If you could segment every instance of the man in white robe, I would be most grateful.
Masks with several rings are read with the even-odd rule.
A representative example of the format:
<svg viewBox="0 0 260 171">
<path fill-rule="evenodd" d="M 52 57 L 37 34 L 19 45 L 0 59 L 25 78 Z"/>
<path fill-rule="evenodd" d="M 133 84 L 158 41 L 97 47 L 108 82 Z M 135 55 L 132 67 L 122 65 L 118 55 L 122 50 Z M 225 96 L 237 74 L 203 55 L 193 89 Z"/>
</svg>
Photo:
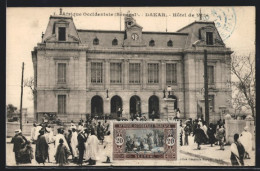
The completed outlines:
<svg viewBox="0 0 260 171">
<path fill-rule="evenodd" d="M 77 136 L 78 138 L 78 133 L 76 131 L 76 126 L 73 126 L 71 127 L 72 131 L 71 145 L 72 151 L 72 155 L 73 153 L 74 158 L 78 158 L 78 150 L 77 145 L 78 147 L 78 141 Z"/>
<path fill-rule="evenodd" d="M 98 160 L 98 147 L 99 141 L 96 135 L 95 136 L 95 132 L 92 128 L 91 133 L 90 137 L 89 135 L 86 143 L 87 144 L 86 155 L 86 160 L 89 160 L 89 165 L 94 165 L 96 164 L 96 160 Z"/>
<path fill-rule="evenodd" d="M 246 127 L 248 126 L 244 127 L 244 131 L 241 134 L 239 139 L 242 145 L 244 146 L 245 150 L 245 158 L 250 159 L 250 155 L 252 151 L 252 134 L 248 131 L 248 127 Z"/>
</svg>

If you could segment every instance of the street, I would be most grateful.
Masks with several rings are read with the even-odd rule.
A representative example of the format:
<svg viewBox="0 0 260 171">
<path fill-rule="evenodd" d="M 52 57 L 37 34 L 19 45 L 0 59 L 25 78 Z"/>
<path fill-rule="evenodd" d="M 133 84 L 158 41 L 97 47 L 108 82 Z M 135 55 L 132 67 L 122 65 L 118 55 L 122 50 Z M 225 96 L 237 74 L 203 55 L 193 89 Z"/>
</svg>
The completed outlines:
<svg viewBox="0 0 260 171">
<path fill-rule="evenodd" d="M 96 166 L 231 166 L 230 159 L 230 146 L 225 146 L 225 151 L 219 150 L 219 146 L 210 147 L 210 145 L 201 145 L 201 150 L 196 149 L 197 145 L 193 143 L 193 138 L 191 135 L 189 138 L 189 146 L 180 146 L 180 152 L 179 161 L 173 161 L 151 160 L 136 160 L 112 161 L 112 163 L 102 163 L 106 161 L 106 155 L 103 153 L 107 153 L 108 150 L 104 151 L 104 145 L 99 144 L 99 159 L 96 164 Z M 16 166 L 14 154 L 12 150 L 14 145 L 10 143 L 11 138 L 7 138 L 6 151 L 6 166 Z M 59 166 L 55 163 L 54 154 L 54 150 L 52 150 L 54 147 L 54 143 L 49 145 L 50 150 L 49 151 L 50 163 L 45 163 L 45 165 L 39 164 L 33 158 L 32 163 L 28 164 L 21 164 L 18 166 Z M 244 159 L 245 166 L 253 166 L 255 162 L 255 156 L 252 152 L 251 159 Z M 70 162 L 67 166 L 78 166 L 77 164 Z M 88 163 L 83 163 L 83 166 L 88 166 Z M 35 144 L 32 144 L 33 148 L 35 152 Z M 71 161 L 71 155 L 68 160 Z"/>
</svg>

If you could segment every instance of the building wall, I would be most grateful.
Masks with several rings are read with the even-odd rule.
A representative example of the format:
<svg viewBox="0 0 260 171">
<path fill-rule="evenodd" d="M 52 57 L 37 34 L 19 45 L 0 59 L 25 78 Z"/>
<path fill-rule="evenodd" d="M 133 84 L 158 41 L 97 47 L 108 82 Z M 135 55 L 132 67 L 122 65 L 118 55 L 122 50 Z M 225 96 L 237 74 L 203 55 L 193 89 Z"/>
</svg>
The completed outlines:
<svg viewBox="0 0 260 171">
<path fill-rule="evenodd" d="M 204 77 L 203 50 L 208 49 L 208 65 L 214 66 L 214 75 L 215 85 L 209 85 L 209 94 L 214 96 L 214 108 L 216 109 L 209 114 L 215 118 L 220 118 L 221 107 L 226 106 L 227 109 L 232 107 L 227 103 L 227 99 L 231 96 L 231 89 L 226 84 L 231 76 L 229 65 L 231 51 L 223 45 L 213 23 L 200 22 L 190 25 L 176 33 L 144 33 L 139 29 L 140 35 L 145 43 L 138 47 L 138 42 L 134 43 L 135 47 L 131 45 L 131 38 L 127 38 L 128 43 L 127 46 L 122 46 L 124 42 L 123 38 L 124 32 L 110 31 L 91 31 L 83 30 L 77 31 L 71 18 L 59 16 L 60 17 L 51 17 L 47 30 L 43 38 L 43 42 L 38 44 L 33 54 L 34 67 L 37 78 L 37 102 L 35 108 L 36 112 L 57 112 L 58 108 L 57 99 L 59 95 L 66 95 L 66 115 L 58 115 L 67 120 L 72 120 L 78 118 L 87 113 L 91 113 L 91 100 L 95 95 L 99 95 L 103 100 L 103 113 L 107 114 L 111 112 L 111 98 L 116 95 L 120 96 L 122 100 L 125 117 L 129 119 L 129 114 L 130 98 L 134 95 L 140 96 L 142 113 L 148 113 L 149 107 L 148 101 L 152 95 L 156 95 L 159 99 L 159 105 L 161 118 L 165 118 L 167 114 L 167 106 L 163 96 L 163 90 L 168 90 L 166 86 L 171 86 L 174 94 L 177 98 L 178 107 L 181 112 L 181 118 L 197 118 L 198 105 L 204 107 L 201 101 L 203 98 L 202 88 L 204 87 Z M 118 84 L 114 84 L 110 83 L 110 62 L 118 62 L 122 63 L 122 83 Z M 102 62 L 103 66 L 102 83 L 91 83 L 91 62 Z M 129 63 L 140 63 L 141 75 L 140 84 L 129 84 Z M 167 63 L 177 63 L 177 84 L 170 85 L 166 83 L 166 67 Z M 159 63 L 159 84 L 148 84 L 148 63 Z M 214 31 L 215 44 L 208 47 L 198 31 L 203 27 L 201 34 L 210 29 Z M 57 33 L 55 22 L 62 26 L 66 26 L 67 30 L 66 35 L 66 41 L 57 41 L 57 34 L 52 34 L 52 29 Z M 58 67 L 59 63 L 66 63 L 66 84 L 57 83 Z M 155 40 L 155 47 L 149 47 L 148 45 L 150 39 Z M 100 45 L 93 45 L 93 39 L 97 37 L 99 39 Z M 112 46 L 112 40 L 116 37 L 118 40 L 118 46 Z M 166 47 L 168 39 L 173 41 L 173 47 Z M 206 28 L 209 24 L 211 28 Z M 106 98 L 108 92 L 109 99 Z"/>
</svg>

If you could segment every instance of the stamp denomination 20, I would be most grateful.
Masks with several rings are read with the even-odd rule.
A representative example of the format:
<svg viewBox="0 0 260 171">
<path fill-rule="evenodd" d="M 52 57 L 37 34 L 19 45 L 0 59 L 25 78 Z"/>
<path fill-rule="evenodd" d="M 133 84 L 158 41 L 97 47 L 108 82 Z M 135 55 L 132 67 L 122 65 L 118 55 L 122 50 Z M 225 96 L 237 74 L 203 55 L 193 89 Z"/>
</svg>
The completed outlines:
<svg viewBox="0 0 260 171">
<path fill-rule="evenodd" d="M 113 125 L 114 132 L 113 135 L 114 138 L 113 143 L 113 160 L 140 159 L 154 159 L 159 160 L 157 159 L 172 160 L 177 160 L 178 136 L 177 127 L 177 122 L 165 122 L 160 123 L 146 122 L 138 122 L 134 123 L 124 122 L 115 122 Z"/>
</svg>

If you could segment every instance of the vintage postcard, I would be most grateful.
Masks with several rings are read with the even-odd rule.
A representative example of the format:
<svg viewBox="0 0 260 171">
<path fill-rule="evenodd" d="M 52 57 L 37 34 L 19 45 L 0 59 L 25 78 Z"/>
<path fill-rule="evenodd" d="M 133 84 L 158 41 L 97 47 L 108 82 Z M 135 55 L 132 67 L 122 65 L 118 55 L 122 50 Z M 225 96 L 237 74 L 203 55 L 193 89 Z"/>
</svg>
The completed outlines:
<svg viewBox="0 0 260 171">
<path fill-rule="evenodd" d="M 7 38 L 6 73 L 6 167 L 20 166 L 64 167 L 76 166 L 80 167 L 99 166 L 255 166 L 255 118 L 256 114 L 255 102 L 255 6 L 195 6 L 185 7 L 51 7 L 46 8 L 24 7 L 7 7 L 6 32 Z"/>
</svg>

